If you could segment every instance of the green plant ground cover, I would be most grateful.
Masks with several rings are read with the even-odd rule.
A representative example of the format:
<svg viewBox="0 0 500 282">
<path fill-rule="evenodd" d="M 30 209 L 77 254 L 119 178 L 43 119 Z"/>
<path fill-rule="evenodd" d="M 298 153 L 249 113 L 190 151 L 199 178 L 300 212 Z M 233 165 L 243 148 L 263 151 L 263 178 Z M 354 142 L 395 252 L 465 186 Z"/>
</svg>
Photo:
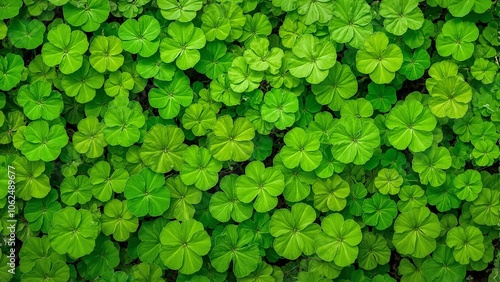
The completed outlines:
<svg viewBox="0 0 500 282">
<path fill-rule="evenodd" d="M 483 0 L 31 0 L 0 0 L 0 232 L 4 238 L 0 248 L 0 281 L 54 282 L 79 281 L 279 282 L 283 281 L 422 282 L 500 281 L 500 175 L 499 171 L 500 103 L 500 2 Z"/>
</svg>

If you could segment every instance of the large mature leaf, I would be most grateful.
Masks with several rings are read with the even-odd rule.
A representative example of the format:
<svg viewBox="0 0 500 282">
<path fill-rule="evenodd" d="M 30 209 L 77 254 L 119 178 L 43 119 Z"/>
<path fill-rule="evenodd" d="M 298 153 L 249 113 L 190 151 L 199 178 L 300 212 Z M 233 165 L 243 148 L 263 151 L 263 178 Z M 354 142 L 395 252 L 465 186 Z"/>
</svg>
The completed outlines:
<svg viewBox="0 0 500 282">
<path fill-rule="evenodd" d="M 74 258 L 78 258 L 90 253 L 91 253 L 95 246 L 95 241 L 100 231 L 100 223 L 90 211 L 83 209 L 77 210 L 72 207 L 67 207 L 54 214 L 53 225 L 49 232 L 49 239 L 52 247 L 58 254 L 68 254 Z"/>
<path fill-rule="evenodd" d="M 136 216 L 143 216 L 147 215 L 156 216 L 160 215 L 168 209 L 170 202 L 170 194 L 168 189 L 165 185 L 165 178 L 160 174 L 156 173 L 146 167 L 138 174 L 131 176 L 128 180 L 124 190 L 124 195 L 128 200 L 127 207 L 129 211 Z"/>
<path fill-rule="evenodd" d="M 297 259 L 301 254 L 310 255 L 315 252 L 315 237 L 320 231 L 320 225 L 313 223 L 316 217 L 314 209 L 309 205 L 302 203 L 298 203 L 292 206 L 291 211 L 287 209 L 280 209 L 274 212 L 273 216 L 272 216 L 269 229 L 272 236 L 275 237 L 274 244 L 273 243 L 275 251 L 280 255 L 291 260 Z"/>
<path fill-rule="evenodd" d="M 161 232 L 160 237 L 161 242 L 165 247 L 160 254 L 160 256 L 164 264 L 171 269 L 177 270 L 181 273 L 190 274 L 197 272 L 202 267 L 202 256 L 208 254 L 211 247 L 211 243 L 209 235 L 204 229 L 201 223 L 193 219 L 181 222 L 177 221 L 171 221 L 165 226 Z"/>
<path fill-rule="evenodd" d="M 336 265 L 343 267 L 353 263 L 358 255 L 359 249 L 356 245 L 359 245 L 362 239 L 361 227 L 352 219 L 345 220 L 341 214 L 336 213 L 326 216 L 321 222 L 321 227 L 323 231 L 317 234 L 314 239 L 316 252 L 321 259 L 328 261 L 334 261 Z"/>
</svg>

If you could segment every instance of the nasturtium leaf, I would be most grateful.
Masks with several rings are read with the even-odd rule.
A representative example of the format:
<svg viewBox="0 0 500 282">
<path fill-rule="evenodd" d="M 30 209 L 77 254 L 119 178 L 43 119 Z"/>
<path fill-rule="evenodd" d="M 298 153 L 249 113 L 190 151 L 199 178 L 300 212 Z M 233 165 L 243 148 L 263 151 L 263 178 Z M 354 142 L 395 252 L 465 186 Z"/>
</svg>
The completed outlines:
<svg viewBox="0 0 500 282">
<path fill-rule="evenodd" d="M 219 75 L 224 73 L 228 71 L 231 66 L 234 55 L 231 53 L 227 52 L 227 47 L 224 43 L 217 41 L 207 44 L 202 50 L 201 54 L 200 59 L 196 65 L 194 66 L 195 70 L 206 75 L 209 79 L 216 79 Z"/>
<path fill-rule="evenodd" d="M 160 116 L 165 119 L 170 119 L 177 116 L 182 106 L 185 107 L 191 104 L 193 96 L 193 92 L 190 86 L 189 78 L 181 72 L 176 72 L 171 81 L 163 81 L 155 80 L 155 84 L 158 88 L 151 89 L 148 95 L 148 99 L 151 106 L 158 109 Z"/>
<path fill-rule="evenodd" d="M 126 206 L 132 214 L 139 217 L 147 215 L 154 216 L 158 216 L 164 213 L 168 208 L 170 204 L 170 194 L 168 189 L 165 184 L 165 179 L 163 175 L 152 171 L 148 168 L 144 168 L 139 174 L 132 175 L 128 180 L 124 188 L 124 196 L 128 201 Z"/>
<path fill-rule="evenodd" d="M 10 41 L 16 48 L 34 49 L 41 45 L 43 42 L 46 29 L 45 25 L 40 21 L 36 19 L 30 21 L 25 19 L 13 19 L 9 25 L 7 34 Z"/>
<path fill-rule="evenodd" d="M 207 5 L 201 17 L 202 22 L 201 27 L 206 37 L 207 41 L 224 40 L 228 37 L 231 31 L 231 23 L 230 19 L 226 18 L 222 10 L 219 5 L 215 4 L 215 5 Z M 216 41 L 218 43 L 222 43 L 217 41 Z"/>
<path fill-rule="evenodd" d="M 118 37 L 114 36 L 96 36 L 90 44 L 89 50 L 90 54 L 89 61 L 93 68 L 102 73 L 106 71 L 114 72 L 120 68 L 124 61 L 124 57 L 125 56 L 121 55 L 122 49 L 121 41 Z"/>
<path fill-rule="evenodd" d="M 396 103 L 397 99 L 396 94 L 396 90 L 394 87 L 381 84 L 377 84 L 372 82 L 368 86 L 368 93 L 365 98 L 372 104 L 373 108 L 381 112 L 387 112 L 391 110 L 392 105 Z"/>
<path fill-rule="evenodd" d="M 60 260 L 52 260 L 48 258 L 42 258 L 34 263 L 33 267 L 30 271 L 23 274 L 21 278 L 22 281 L 33 282 L 35 281 L 46 280 L 57 282 L 68 281 L 70 278 L 70 269 L 68 265 L 64 262 Z M 46 278 L 50 276 L 50 280 Z"/>
<path fill-rule="evenodd" d="M 474 65 L 471 68 L 471 73 L 475 79 L 479 80 L 485 84 L 489 84 L 494 82 L 495 76 L 498 72 L 498 66 L 494 63 L 483 58 L 478 58 L 474 61 Z"/>
<path fill-rule="evenodd" d="M 2 7 L 2 13 L 0 16 L 0 20 L 8 19 L 13 18 L 19 14 L 19 11 L 23 5 L 23 1 L 19 0 L 0 0 L 0 4 Z"/>
<path fill-rule="evenodd" d="M 193 20 L 196 16 L 196 12 L 202 8 L 203 4 L 203 0 L 158 0 L 157 4 L 160 9 L 161 14 L 165 19 L 170 20 L 177 20 L 181 22 L 189 22 Z"/>
<path fill-rule="evenodd" d="M 61 184 L 59 188 L 62 202 L 69 206 L 73 206 L 77 204 L 77 203 L 81 205 L 87 203 L 92 197 L 92 184 L 87 176 L 83 175 L 79 175 L 75 177 L 71 176 L 65 177 Z"/>
<path fill-rule="evenodd" d="M 372 121 L 358 119 L 356 116 L 348 116 L 341 118 L 330 137 L 330 142 L 333 144 L 332 149 L 333 156 L 342 163 L 352 163 L 360 165 L 366 163 L 372 156 L 375 148 L 379 146 L 380 142 L 379 131 Z"/>
<path fill-rule="evenodd" d="M 394 230 L 395 232 L 392 241 L 398 253 L 411 255 L 416 258 L 422 258 L 430 254 L 436 247 L 436 239 L 439 235 L 440 231 L 440 224 L 437 215 L 433 213 L 426 207 L 420 207 L 420 208 L 399 214 L 394 223 Z"/>
<path fill-rule="evenodd" d="M 99 29 L 100 25 L 107 20 L 108 16 L 110 12 L 110 3 L 105 0 L 86 0 L 85 4 L 71 1 L 67 4 L 63 6 L 63 11 L 64 19 L 70 24 L 74 26 L 80 27 L 86 32 L 91 32 Z"/>
<path fill-rule="evenodd" d="M 476 13 L 481 14 L 488 10 L 492 4 L 492 2 L 483 0 L 467 0 L 463 1 L 457 0 L 448 0 L 446 3 L 448 4 L 447 7 L 450 13 L 455 17 L 464 17 L 472 11 Z"/>
<path fill-rule="evenodd" d="M 259 248 L 257 244 L 253 242 L 254 235 L 252 231 L 230 224 L 232 225 L 227 225 L 221 233 L 215 237 L 215 242 L 209 256 L 211 265 L 219 272 L 224 272 L 228 270 L 231 262 L 234 275 L 239 278 L 245 277 L 257 269 L 260 264 L 261 260 L 259 253 Z"/>
<path fill-rule="evenodd" d="M 30 63 L 28 66 L 28 82 L 33 83 L 40 80 L 49 82 L 53 82 L 56 78 L 57 74 L 54 68 L 48 66 L 44 63 L 41 55 L 37 55 Z M 21 71 L 20 69 L 19 74 L 21 74 L 22 70 Z"/>
<path fill-rule="evenodd" d="M 484 141 L 489 141 L 495 143 L 497 142 L 498 138 L 498 136 L 494 123 L 488 122 L 484 122 L 484 121 L 471 128 L 471 142 L 474 146 L 477 142 Z"/>
<path fill-rule="evenodd" d="M 294 0 L 290 1 L 286 0 L 272 0 L 272 2 L 273 6 L 281 8 L 283 11 L 290 12 L 296 10 L 298 7 L 298 0 Z"/>
<path fill-rule="evenodd" d="M 191 130 L 195 136 L 202 136 L 206 135 L 208 130 L 213 128 L 216 121 L 216 112 L 200 103 L 196 103 L 190 105 L 186 108 L 182 117 L 182 123 L 185 129 Z"/>
<path fill-rule="evenodd" d="M 132 274 L 136 281 L 144 282 L 148 281 L 157 282 L 163 281 L 163 270 L 156 264 L 145 263 L 141 263 L 136 265 L 132 268 Z"/>
<path fill-rule="evenodd" d="M 398 274 L 402 276 L 401 280 L 409 282 L 415 282 L 422 281 L 426 279 L 423 273 L 422 265 L 424 261 L 423 259 L 412 259 L 413 261 L 412 263 L 409 258 L 403 258 L 400 262 L 399 266 L 398 267 Z M 438 248 L 442 246 L 441 244 Z"/>
<path fill-rule="evenodd" d="M 282 61 L 284 54 L 283 50 L 279 48 L 275 47 L 269 50 L 269 45 L 270 43 L 268 39 L 263 37 L 256 37 L 249 45 L 249 49 L 245 50 L 243 55 L 245 60 L 251 69 L 257 71 L 267 71 L 271 73 L 277 73 L 281 67 Z"/>
<path fill-rule="evenodd" d="M 119 248 L 117 248 L 111 240 L 105 240 L 101 237 L 97 239 L 98 243 L 92 253 L 82 258 L 83 261 L 86 265 L 86 272 L 85 276 L 95 277 L 100 276 L 105 277 L 107 271 L 115 268 L 119 265 L 120 261 L 120 256 Z"/>
<path fill-rule="evenodd" d="M 215 123 L 213 133 L 208 136 L 208 147 L 214 158 L 220 161 L 234 160 L 235 161 L 244 161 L 249 159 L 254 149 L 254 145 L 252 141 L 255 135 L 255 131 L 253 125 L 245 118 L 238 118 L 234 120 L 228 115 L 220 116 Z"/>
<path fill-rule="evenodd" d="M 24 141 L 21 146 L 21 150 L 28 160 L 33 161 L 44 160 L 42 161 L 48 162 L 56 160 L 60 154 L 62 149 L 68 142 L 68 136 L 63 125 L 59 124 L 50 125 L 48 122 L 42 120 L 31 122 L 25 129 L 23 133 Z"/>
<path fill-rule="evenodd" d="M 52 220 L 55 213 L 61 209 L 61 204 L 57 201 L 58 197 L 56 190 L 52 189 L 44 198 L 38 199 L 33 199 L 26 204 L 24 211 L 24 216 L 29 223 L 30 230 L 37 231 L 39 230 L 47 234 L 52 225 Z"/>
<path fill-rule="evenodd" d="M 341 117 L 352 116 L 359 118 L 370 118 L 373 114 L 374 110 L 372 104 L 367 100 L 363 98 L 358 98 L 360 99 L 350 100 L 346 101 L 342 107 L 340 111 L 340 113 Z"/>
<path fill-rule="evenodd" d="M 137 247 L 137 254 L 139 258 L 142 262 L 149 263 L 154 263 L 158 265 L 162 265 L 160 253 L 165 247 L 161 242 L 160 235 L 163 228 L 170 221 L 164 217 L 160 217 L 154 220 L 143 222 L 138 232 L 138 238 L 140 241 Z"/>
<path fill-rule="evenodd" d="M 306 255 L 312 255 L 315 251 L 315 237 L 320 231 L 320 226 L 314 222 L 316 218 L 315 210 L 310 206 L 304 203 L 298 203 L 292 206 L 291 211 L 287 209 L 282 209 L 276 210 L 272 216 L 269 229 L 271 234 L 275 238 L 273 246 L 276 252 L 280 255 L 290 260 L 295 260 L 303 253 Z"/>
<path fill-rule="evenodd" d="M 272 277 L 273 271 L 273 267 L 270 265 L 262 261 L 259 265 L 256 270 L 251 273 L 247 276 L 239 279 L 238 280 L 242 282 L 259 281 L 267 281 L 271 280 L 275 281 L 275 279 L 273 275 Z"/>
<path fill-rule="evenodd" d="M 391 257 L 391 253 L 386 240 L 382 235 L 374 233 L 365 232 L 361 241 L 359 245 L 358 263 L 360 264 L 360 267 L 366 270 L 370 270 L 375 269 L 379 265 L 384 265 L 388 263 Z"/>
<path fill-rule="evenodd" d="M 323 105 L 328 105 L 330 109 L 337 111 L 341 109 L 347 99 L 355 95 L 358 89 L 358 84 L 354 75 L 348 65 L 343 65 L 337 62 L 329 71 L 328 75 L 325 80 L 324 80 L 318 84 L 313 84 L 311 88 L 315 96 L 317 102 Z"/>
<path fill-rule="evenodd" d="M 229 35 L 226 39 L 226 41 L 231 42 L 240 38 L 243 33 L 243 27 L 245 24 L 247 19 L 243 13 L 242 9 L 237 3 L 233 2 L 224 2 L 219 5 L 215 6 L 220 10 L 223 17 L 228 18 L 230 22 L 231 28 Z M 208 7 L 215 5 L 213 4 Z"/>
<path fill-rule="evenodd" d="M 272 152 L 272 149 L 273 139 L 268 136 L 262 135 L 258 135 L 258 136 L 254 142 L 254 152 L 252 156 L 255 160 L 262 161 L 266 159 L 271 156 Z"/>
<path fill-rule="evenodd" d="M 242 28 L 242 32 L 241 36 L 237 39 L 241 42 L 245 41 L 250 42 L 256 38 L 261 37 L 267 37 L 271 34 L 272 30 L 272 26 L 269 20 L 268 16 L 262 13 L 255 13 L 253 16 L 249 14 L 245 15 L 246 20 Z"/>
<path fill-rule="evenodd" d="M 114 146 L 119 145 L 125 147 L 129 147 L 139 140 L 140 136 L 140 129 L 145 123 L 145 118 L 141 111 L 137 108 L 131 108 L 125 105 L 110 105 L 104 116 L 104 122 L 106 126 L 103 131 L 106 142 L 110 145 Z"/>
<path fill-rule="evenodd" d="M 436 119 L 429 109 L 423 107 L 421 103 L 415 100 L 406 100 L 403 104 L 395 106 L 388 115 L 385 123 L 388 129 L 388 139 L 392 146 L 400 150 L 408 148 L 414 152 L 420 152 L 424 151 L 432 145 L 432 132 L 437 124 Z"/>
<path fill-rule="evenodd" d="M 176 67 L 172 64 L 163 62 L 160 57 L 160 53 L 156 53 L 151 56 L 146 58 L 140 57 L 138 60 L 136 68 L 137 73 L 143 78 L 155 78 L 155 80 L 166 81 L 171 81 L 173 77 L 176 72 Z"/>
<path fill-rule="evenodd" d="M 431 91 L 434 86 L 438 81 L 448 77 L 462 76 L 458 74 L 459 67 L 455 62 L 448 60 L 434 63 L 429 69 L 428 71 L 430 78 L 426 79 L 425 83 L 428 91 Z"/>
<path fill-rule="evenodd" d="M 363 0 L 339 0 L 334 2 L 333 7 L 333 16 L 328 25 L 330 33 L 330 38 L 334 41 L 340 43 L 347 43 L 355 48 L 361 48 L 363 45 L 364 39 L 373 32 L 373 27 L 371 23 L 372 19 L 372 13 L 370 9 L 370 5 Z"/>
<path fill-rule="evenodd" d="M 133 54 L 138 54 L 143 57 L 149 57 L 156 53 L 158 49 L 160 41 L 158 37 L 161 31 L 160 23 L 152 16 L 148 15 L 144 15 L 136 19 L 128 19 L 119 26 L 118 35 L 122 42 L 123 49 Z"/>
<path fill-rule="evenodd" d="M 213 101 L 217 102 L 221 102 L 228 106 L 234 106 L 240 104 L 242 94 L 237 92 L 232 89 L 231 85 L 231 81 L 228 76 L 229 75 L 222 73 L 215 79 L 210 83 L 210 89 L 211 90 L 207 91 Z"/>
<path fill-rule="evenodd" d="M 183 158 L 185 162 L 180 169 L 180 179 L 187 185 L 194 185 L 199 189 L 205 191 L 215 186 L 219 179 L 219 172 L 222 168 L 222 162 L 213 158 L 209 150 L 203 147 L 199 147 L 194 145 L 186 149 L 183 154 Z"/>
<path fill-rule="evenodd" d="M 403 63 L 399 73 L 404 74 L 408 79 L 413 81 L 420 78 L 425 74 L 425 70 L 429 68 L 431 64 L 430 57 L 426 50 L 420 48 L 411 52 L 407 49 L 403 49 Z"/>
<path fill-rule="evenodd" d="M 104 202 L 110 200 L 114 193 L 122 193 L 129 178 L 129 173 L 125 170 L 121 168 L 116 168 L 111 174 L 111 167 L 109 163 L 105 161 L 98 161 L 89 171 L 90 181 L 93 185 L 92 190 L 93 196 L 97 199 Z"/>
<path fill-rule="evenodd" d="M 147 132 L 140 150 L 140 157 L 144 164 L 157 173 L 165 173 L 170 171 L 173 169 L 179 171 L 183 163 L 182 157 L 183 153 L 187 147 L 187 145 L 183 144 L 185 136 L 181 129 L 172 125 L 166 125 L 156 124 Z"/>
<path fill-rule="evenodd" d="M 284 177 L 279 169 L 271 167 L 265 168 L 264 163 L 257 161 L 252 161 L 245 168 L 245 175 L 239 176 L 236 185 L 236 195 L 239 200 L 244 203 L 249 203 L 255 200 L 254 205 L 256 212 L 267 212 L 273 209 L 278 204 L 278 200 L 277 196 L 281 195 L 284 189 Z"/>
<path fill-rule="evenodd" d="M 244 57 L 238 55 L 232 62 L 231 66 L 228 71 L 227 80 L 230 81 L 230 88 L 235 92 L 240 93 L 253 91 L 259 87 L 262 80 L 264 76 L 264 73 L 260 71 L 252 70 L 249 65 L 246 61 Z M 227 78 L 223 75 L 219 75 L 218 80 L 222 78 Z M 223 100 L 220 101 L 224 102 L 228 104 Z"/>
<path fill-rule="evenodd" d="M 367 190 L 362 183 L 357 183 L 353 185 L 352 185 L 350 190 L 350 194 L 347 198 L 347 209 L 352 215 L 357 216 L 361 216 L 362 212 L 363 212 L 362 207 L 363 204 L 365 200 L 365 198 L 367 194 Z"/>
<path fill-rule="evenodd" d="M 479 194 L 478 198 L 476 199 L 470 207 L 470 212 L 475 223 L 483 225 L 492 226 L 498 225 L 500 222 L 500 192 L 496 190 L 487 188 L 483 188 Z"/>
<path fill-rule="evenodd" d="M 292 126 L 295 121 L 295 114 L 299 109 L 299 105 L 297 97 L 293 93 L 274 88 L 270 91 L 265 94 L 264 98 L 264 102 L 261 107 L 262 119 L 268 122 L 272 122 L 279 129 L 283 130 L 288 127 Z"/>
<path fill-rule="evenodd" d="M 179 176 L 175 177 L 171 177 L 166 180 L 166 185 L 170 193 L 170 204 L 169 208 L 166 212 L 166 218 L 174 218 L 180 221 L 184 221 L 190 219 L 192 219 L 195 213 L 195 209 L 194 205 L 199 203 L 202 199 L 202 191 L 194 186 L 189 186 L 184 184 Z"/>
<path fill-rule="evenodd" d="M 491 166 L 500 155 L 500 150 L 498 146 L 493 142 L 488 140 L 489 141 L 479 141 L 474 144 L 474 148 L 471 154 L 475 161 L 478 166 Z"/>
<path fill-rule="evenodd" d="M 209 235 L 204 229 L 202 224 L 194 219 L 190 219 L 182 222 L 176 221 L 169 222 L 162 230 L 160 236 L 161 242 L 164 246 L 164 248 L 160 254 L 161 259 L 166 266 L 171 269 L 177 270 L 181 273 L 186 274 L 192 274 L 201 269 L 203 261 L 202 256 L 207 255 L 211 248 L 211 243 Z"/>
<path fill-rule="evenodd" d="M 320 140 L 322 144 L 328 144 L 334 127 L 338 120 L 333 118 L 332 114 L 329 112 L 319 112 L 314 116 L 314 120 L 308 125 L 308 131 L 312 133 L 320 135 Z"/>
<path fill-rule="evenodd" d="M 468 110 L 468 104 L 472 99 L 472 89 L 469 84 L 459 77 L 457 75 L 452 77 L 447 77 L 437 81 L 430 91 L 429 108 L 436 117 L 462 118 Z"/>
<path fill-rule="evenodd" d="M 66 262 L 66 255 L 62 255 L 56 252 L 51 248 L 49 238 L 47 235 L 40 237 L 31 237 L 24 241 L 19 253 L 20 264 L 19 268 L 22 273 L 26 273 L 30 271 L 38 260 L 49 259 L 52 261 L 59 261 Z"/>
<path fill-rule="evenodd" d="M 334 175 L 326 179 L 317 179 L 312 185 L 312 190 L 314 194 L 314 207 L 318 210 L 322 212 L 335 211 L 340 211 L 344 209 L 347 203 L 346 199 L 350 193 L 350 189 L 349 184 L 345 181 L 338 175 Z"/>
<path fill-rule="evenodd" d="M 307 261 L 309 261 L 307 266 L 308 268 L 311 272 L 328 279 L 334 279 L 338 277 L 339 277 L 343 268 L 338 266 L 332 261 L 333 262 L 328 262 L 324 261 L 318 257 L 317 256 L 313 256 Z M 300 272 L 303 273 L 305 272 Z M 300 278 L 300 273 L 299 276 Z"/>
<path fill-rule="evenodd" d="M 127 200 L 123 201 L 117 199 L 113 199 L 110 201 L 108 201 L 104 207 L 104 211 L 100 218 L 102 230 L 103 234 L 108 235 L 113 235 L 113 239 L 120 242 L 126 241 L 130 237 L 130 233 L 134 233 L 137 229 L 139 225 L 138 218 L 129 211 L 128 202 Z"/>
<path fill-rule="evenodd" d="M 43 45 L 41 54 L 44 63 L 50 67 L 59 66 L 59 70 L 64 74 L 70 74 L 78 70 L 82 66 L 83 60 L 83 55 L 87 50 L 89 45 L 85 33 L 79 30 L 71 30 L 70 26 L 65 24 L 61 24 L 56 27 L 51 29 L 50 30 L 47 35 L 48 42 Z"/>
<path fill-rule="evenodd" d="M 479 31 L 475 24 L 467 21 L 463 21 L 460 19 L 451 19 L 453 20 L 446 21 L 442 28 L 441 32 L 436 39 L 436 48 L 439 54 L 444 57 L 451 55 L 456 61 L 463 61 L 469 59 L 472 55 L 474 51 L 474 46 L 473 42 L 479 37 Z"/>
<path fill-rule="evenodd" d="M 401 186 L 404 182 L 403 178 L 396 169 L 389 168 L 383 168 L 378 172 L 376 177 L 374 181 L 375 186 L 381 194 L 388 195 L 386 194 L 394 195 L 398 194 Z"/>
<path fill-rule="evenodd" d="M 463 265 L 469 264 L 471 260 L 472 261 L 476 261 L 482 258 L 485 250 L 485 247 L 483 243 L 484 238 L 481 230 L 477 227 L 473 226 L 469 226 L 465 227 L 459 226 L 460 227 L 455 227 L 448 231 L 446 241 L 447 246 L 453 249 L 453 256 L 457 262 Z"/>
<path fill-rule="evenodd" d="M 209 206 L 209 210 L 213 217 L 222 222 L 226 222 L 232 219 L 237 222 L 241 222 L 251 218 L 253 211 L 253 207 L 251 203 L 243 203 L 237 198 L 236 189 L 236 182 L 239 176 L 232 174 L 222 178 L 219 185 L 220 190 L 212 195 Z"/>
<path fill-rule="evenodd" d="M 453 181 L 453 184 L 457 190 L 456 194 L 459 199 L 469 201 L 474 201 L 478 196 L 482 189 L 483 185 L 481 179 L 480 173 L 478 171 L 469 169 L 462 173 L 456 176 Z"/>
<path fill-rule="evenodd" d="M 87 60 L 83 60 L 79 69 L 73 72 L 72 74 L 64 76 L 61 82 L 61 86 L 67 96 L 71 97 L 75 97 L 75 100 L 79 103 L 87 103 L 94 99 L 96 95 L 98 89 L 102 87 L 104 83 L 104 76 L 93 68 Z"/>
<path fill-rule="evenodd" d="M 326 261 L 332 261 L 337 265 L 341 267 L 347 266 L 353 263 L 357 257 L 359 250 L 358 246 L 362 239 L 362 234 L 360 226 L 353 219 L 345 219 L 341 214 L 333 213 L 322 219 L 321 224 L 322 231 L 315 236 L 314 241 L 317 256 Z"/>
<path fill-rule="evenodd" d="M 326 23 L 332 18 L 333 8 L 333 2 L 335 1 L 329 0 L 325 0 L 313 2 L 304 0 L 298 0 L 298 5 L 297 10 L 299 15 L 301 15 L 300 19 L 304 24 L 309 25 L 315 23 L 316 21 L 320 23 Z"/>
<path fill-rule="evenodd" d="M 104 83 L 104 89 L 107 95 L 111 97 L 120 96 L 124 96 L 128 97 L 129 92 L 134 88 L 134 81 L 132 76 L 129 72 L 125 72 L 116 71 L 111 73 Z"/>
<path fill-rule="evenodd" d="M 433 253 L 431 258 L 424 261 L 419 272 L 424 275 L 423 279 L 427 279 L 427 281 L 440 281 L 448 279 L 455 281 L 463 280 L 466 275 L 466 267 L 458 263 L 454 258 L 452 249 L 444 245 L 439 245 Z"/>
<path fill-rule="evenodd" d="M 304 34 L 307 28 L 303 23 L 297 20 L 286 17 L 279 29 L 279 35 L 281 39 L 281 42 L 285 48 L 292 48 L 299 37 Z M 286 1 L 291 3 L 292 1 Z"/>
<path fill-rule="evenodd" d="M 400 48 L 395 44 L 389 44 L 389 39 L 383 32 L 377 32 L 366 37 L 364 44 L 364 48 L 359 50 L 356 55 L 356 68 L 361 72 L 365 74 L 369 74 L 370 78 L 377 84 L 386 84 L 391 82 L 395 77 L 395 72 L 399 70 L 403 63 L 403 54 Z"/>
<path fill-rule="evenodd" d="M 376 193 L 371 197 L 364 200 L 362 205 L 363 215 L 362 213 L 363 222 L 368 225 L 373 226 L 378 230 L 384 230 L 391 226 L 398 213 L 398 210 L 396 204 L 388 195 L 384 195 L 380 193 Z"/>
<path fill-rule="evenodd" d="M 320 165 L 322 158 L 321 152 L 319 151 L 320 143 L 316 135 L 305 132 L 302 128 L 296 127 L 286 133 L 283 140 L 285 144 L 280 151 L 280 155 L 283 161 L 283 163 L 287 168 L 292 169 L 300 166 L 305 171 L 312 171 Z"/>
<path fill-rule="evenodd" d="M 16 196 L 26 201 L 30 200 L 32 197 L 37 198 L 45 198 L 50 191 L 50 185 L 49 178 L 45 172 L 46 166 L 44 162 L 40 160 L 36 161 L 30 161 L 24 157 L 17 157 L 11 165 L 16 168 L 15 179 L 16 191 Z M 8 185 L 6 179 L 5 180 L 4 185 Z M 4 174 L 7 175 L 7 169 Z"/>
<path fill-rule="evenodd" d="M 422 47 L 427 48 L 431 43 L 430 37 L 435 35 L 436 27 L 430 19 L 425 19 L 421 28 L 417 30 L 413 30 L 409 29 L 403 36 L 403 40 L 406 45 L 411 48 L 414 49 Z"/>
<path fill-rule="evenodd" d="M 397 36 L 403 35 L 408 29 L 414 30 L 418 30 L 422 26 L 424 22 L 424 16 L 422 12 L 419 7 L 419 0 L 385 0 L 380 3 L 380 8 L 379 12 L 382 17 L 384 17 L 384 28 L 389 32 Z"/>
<path fill-rule="evenodd" d="M 100 223 L 94 215 L 89 210 L 81 209 L 77 210 L 72 207 L 67 207 L 55 213 L 53 218 L 52 227 L 48 233 L 51 246 L 58 254 L 67 254 L 74 258 L 78 258 L 91 253 L 95 246 L 95 240 L 100 232 Z"/>
<path fill-rule="evenodd" d="M 59 117 L 64 107 L 63 99 L 60 93 L 51 89 L 51 83 L 44 81 L 38 81 L 28 85 L 23 85 L 19 90 L 17 98 L 18 103 L 23 107 L 23 111 L 28 118 L 32 120 L 36 120 L 42 118 L 46 120 L 53 120 Z"/>
<path fill-rule="evenodd" d="M 417 185 L 412 185 L 410 186 L 403 186 L 398 194 L 400 200 L 397 202 L 398 208 L 401 212 L 405 212 L 410 211 L 415 208 L 418 208 L 427 205 L 427 199 L 425 195 L 425 191 L 421 187 Z"/>
<path fill-rule="evenodd" d="M 300 168 L 300 166 L 296 167 L 292 169 L 287 168 L 283 162 L 279 154 L 273 159 L 274 167 L 279 168 L 283 174 L 285 178 L 285 187 L 283 193 L 284 198 L 288 201 L 292 202 L 296 202 L 304 200 L 310 194 L 312 182 L 313 184 L 316 179 L 316 174 L 312 171 L 307 172 Z"/>
<path fill-rule="evenodd" d="M 444 183 L 438 187 L 428 186 L 426 190 L 426 194 L 429 204 L 435 206 L 437 210 L 441 212 L 445 212 L 459 207 L 462 201 L 456 196 L 456 189 L 453 184 L 452 175 L 448 174 Z"/>
<path fill-rule="evenodd" d="M 318 38 L 310 34 L 305 34 L 298 38 L 293 47 L 290 56 L 284 58 L 288 61 L 289 72 L 294 76 L 298 78 L 305 78 L 308 83 L 317 84 L 323 81 L 328 75 L 330 67 L 331 68 L 335 65 L 337 56 L 335 48 L 331 42 L 327 41 L 320 42 Z"/>
<path fill-rule="evenodd" d="M 446 179 L 446 173 L 443 171 L 450 168 L 452 160 L 449 152 L 447 148 L 441 147 L 431 147 L 424 152 L 416 153 L 412 162 L 412 166 L 413 170 L 419 173 L 420 179 L 423 184 L 429 184 L 435 187 L 442 185 Z"/>
<path fill-rule="evenodd" d="M 0 90 L 4 91 L 8 91 L 15 87 L 21 80 L 24 67 L 24 63 L 21 56 L 10 53 L 4 56 L 5 57 L 0 56 L 0 71 L 3 75 L 0 78 Z"/>
<path fill-rule="evenodd" d="M 270 133 L 275 127 L 273 123 L 266 121 L 262 118 L 262 114 L 261 111 L 252 109 L 248 109 L 245 113 L 245 117 L 254 127 L 258 134 L 262 134 L 265 135 Z M 258 149 L 254 149 L 254 153 L 255 155 L 255 151 Z"/>
<path fill-rule="evenodd" d="M 165 63 L 169 63 L 175 61 L 178 68 L 184 70 L 194 67 L 200 59 L 200 52 L 197 50 L 204 47 L 206 43 L 206 38 L 202 30 L 196 27 L 190 22 L 176 22 L 171 23 L 168 27 L 167 32 L 170 37 L 167 37 L 162 40 L 160 44 L 160 54 L 161 58 Z"/>
</svg>

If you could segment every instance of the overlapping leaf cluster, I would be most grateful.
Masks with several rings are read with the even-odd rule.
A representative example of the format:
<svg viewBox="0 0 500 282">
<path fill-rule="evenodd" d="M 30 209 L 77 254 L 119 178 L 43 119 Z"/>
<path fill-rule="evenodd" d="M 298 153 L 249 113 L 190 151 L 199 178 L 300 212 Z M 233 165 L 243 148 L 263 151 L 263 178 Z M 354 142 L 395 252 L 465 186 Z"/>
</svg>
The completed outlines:
<svg viewBox="0 0 500 282">
<path fill-rule="evenodd" d="M 0 171 L 0 233 L 9 235 L 7 166 L 15 167 L 18 257 L 15 276 L 6 271 L 8 246 L 2 246 L 0 281 L 10 281 L 397 281 L 463 281 L 498 277 L 500 206 L 499 142 L 500 132 L 500 2 L 481 0 L 233 0 L 0 0 Z"/>
</svg>

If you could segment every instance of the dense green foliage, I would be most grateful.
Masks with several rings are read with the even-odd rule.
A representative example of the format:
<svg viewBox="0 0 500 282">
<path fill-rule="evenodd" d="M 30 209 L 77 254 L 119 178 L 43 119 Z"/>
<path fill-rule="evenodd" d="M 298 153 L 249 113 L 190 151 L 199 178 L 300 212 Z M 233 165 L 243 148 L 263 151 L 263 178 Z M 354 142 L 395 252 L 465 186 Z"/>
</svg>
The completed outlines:
<svg viewBox="0 0 500 282">
<path fill-rule="evenodd" d="M 9 244 L 1 245 L 0 281 L 147 281 L 212 282 L 335 281 L 414 282 L 500 281 L 500 72 L 500 2 L 483 0 L 23 0 L 0 0 L 0 233 L 9 238 L 11 213 L 16 219 L 15 269 L 9 272 Z"/>
</svg>

